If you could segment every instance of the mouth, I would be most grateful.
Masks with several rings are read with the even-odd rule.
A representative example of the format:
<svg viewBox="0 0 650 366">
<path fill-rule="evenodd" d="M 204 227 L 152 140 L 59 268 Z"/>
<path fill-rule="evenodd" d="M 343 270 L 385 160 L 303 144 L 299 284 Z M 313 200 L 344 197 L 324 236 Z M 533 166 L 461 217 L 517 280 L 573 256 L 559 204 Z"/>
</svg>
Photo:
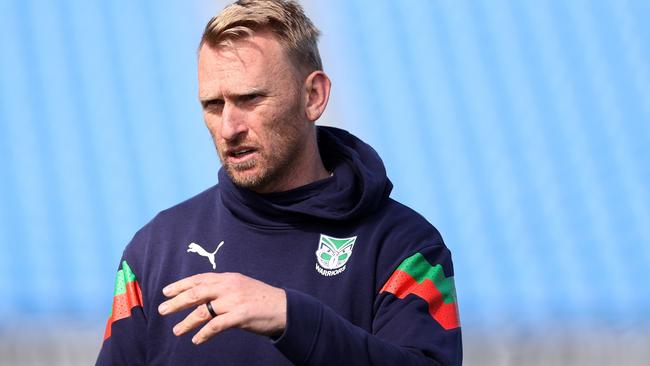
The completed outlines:
<svg viewBox="0 0 650 366">
<path fill-rule="evenodd" d="M 228 149 L 225 154 L 228 160 L 233 163 L 239 163 L 243 162 L 251 157 L 257 153 L 257 149 L 250 147 L 238 147 L 236 148 Z"/>
</svg>

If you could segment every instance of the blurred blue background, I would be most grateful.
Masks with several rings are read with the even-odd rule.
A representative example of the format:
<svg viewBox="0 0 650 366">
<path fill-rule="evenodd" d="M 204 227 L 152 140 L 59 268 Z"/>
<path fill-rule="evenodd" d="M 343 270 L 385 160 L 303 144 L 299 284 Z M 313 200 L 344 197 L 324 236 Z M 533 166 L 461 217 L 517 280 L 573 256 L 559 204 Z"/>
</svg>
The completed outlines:
<svg viewBox="0 0 650 366">
<path fill-rule="evenodd" d="M 303 5 L 322 33 L 321 50 L 325 67 L 333 82 L 332 99 L 322 123 L 347 128 L 377 148 L 395 185 L 393 196 L 416 209 L 440 229 L 454 255 L 462 322 L 467 334 L 501 327 L 532 330 L 556 326 L 650 327 L 650 24 L 650 2 L 641 0 L 592 1 L 438 0 L 374 1 L 303 1 Z M 138 228 L 160 211 L 215 184 L 219 164 L 196 98 L 196 49 L 204 24 L 225 2 L 152 0 L 80 1 L 0 0 L 0 294 L 0 329 L 15 324 L 95 324 L 101 328 L 110 310 L 114 274 L 123 248 Z"/>
</svg>

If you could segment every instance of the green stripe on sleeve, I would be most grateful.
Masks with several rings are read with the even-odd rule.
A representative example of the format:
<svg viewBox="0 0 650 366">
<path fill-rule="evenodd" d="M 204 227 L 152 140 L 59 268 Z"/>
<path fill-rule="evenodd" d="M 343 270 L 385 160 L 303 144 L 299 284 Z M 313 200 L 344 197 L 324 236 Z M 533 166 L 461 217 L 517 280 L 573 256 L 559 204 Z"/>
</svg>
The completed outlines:
<svg viewBox="0 0 650 366">
<path fill-rule="evenodd" d="M 126 293 L 126 284 L 135 281 L 136 279 L 134 274 L 129 266 L 126 261 L 122 261 L 122 268 L 117 273 L 115 281 L 114 296 L 117 296 Z"/>
<path fill-rule="evenodd" d="M 440 264 L 432 266 L 421 253 L 416 253 L 410 257 L 409 257 L 402 262 L 397 269 L 405 272 L 412 276 L 418 283 L 422 283 L 426 279 L 431 280 L 442 294 L 444 303 L 451 303 L 456 302 L 456 294 L 454 280 L 453 276 L 445 277 L 443 268 Z"/>
</svg>

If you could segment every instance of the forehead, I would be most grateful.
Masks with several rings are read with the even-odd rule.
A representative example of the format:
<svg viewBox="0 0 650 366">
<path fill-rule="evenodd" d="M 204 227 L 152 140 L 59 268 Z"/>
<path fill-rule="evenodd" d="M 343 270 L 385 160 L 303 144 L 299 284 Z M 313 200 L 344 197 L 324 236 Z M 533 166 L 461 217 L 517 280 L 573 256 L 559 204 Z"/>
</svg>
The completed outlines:
<svg viewBox="0 0 650 366">
<path fill-rule="evenodd" d="M 267 88 L 292 79 L 294 75 L 294 68 L 281 45 L 271 32 L 257 32 L 252 36 L 246 37 L 241 39 L 233 40 L 231 44 L 215 47 L 204 44 L 199 51 L 198 69 L 199 75 L 199 97 L 204 98 L 227 94 L 236 94 L 252 88 Z"/>
</svg>

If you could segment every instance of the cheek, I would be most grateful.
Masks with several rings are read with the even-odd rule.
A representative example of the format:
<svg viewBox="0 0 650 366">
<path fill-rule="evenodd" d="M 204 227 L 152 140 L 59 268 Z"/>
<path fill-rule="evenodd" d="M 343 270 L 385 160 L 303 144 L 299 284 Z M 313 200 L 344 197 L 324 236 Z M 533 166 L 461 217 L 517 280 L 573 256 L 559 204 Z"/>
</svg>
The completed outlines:
<svg viewBox="0 0 650 366">
<path fill-rule="evenodd" d="M 218 135 L 219 129 L 218 127 L 220 126 L 219 119 L 212 115 L 207 113 L 204 113 L 204 122 L 206 126 L 213 138 Z"/>
</svg>

